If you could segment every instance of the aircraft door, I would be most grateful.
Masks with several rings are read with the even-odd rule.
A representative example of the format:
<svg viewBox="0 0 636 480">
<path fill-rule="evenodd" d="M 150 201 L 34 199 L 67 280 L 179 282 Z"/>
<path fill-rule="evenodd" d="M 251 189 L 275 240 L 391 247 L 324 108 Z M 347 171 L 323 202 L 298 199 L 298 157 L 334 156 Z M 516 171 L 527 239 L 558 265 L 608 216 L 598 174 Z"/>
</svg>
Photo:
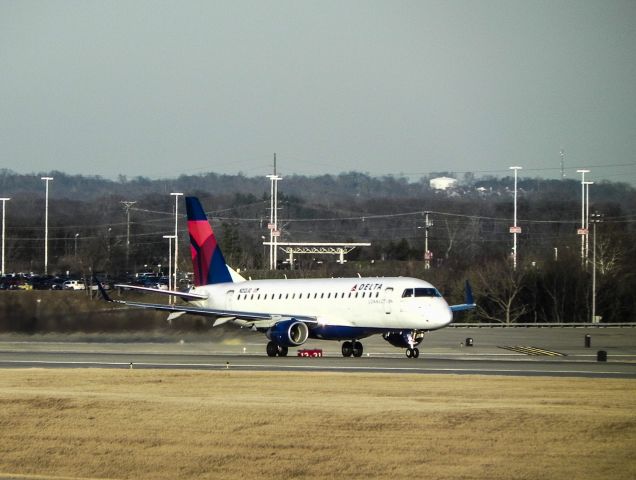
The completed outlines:
<svg viewBox="0 0 636 480">
<path fill-rule="evenodd" d="M 226 293 L 226 294 L 225 308 L 228 310 L 232 310 L 232 304 L 234 292 L 234 290 L 228 290 Z"/>
<path fill-rule="evenodd" d="M 393 298 L 392 300 L 393 292 L 393 288 L 391 287 L 387 287 L 384 291 L 384 305 L 385 313 L 387 314 L 391 314 L 392 312 L 392 306 Z"/>
</svg>

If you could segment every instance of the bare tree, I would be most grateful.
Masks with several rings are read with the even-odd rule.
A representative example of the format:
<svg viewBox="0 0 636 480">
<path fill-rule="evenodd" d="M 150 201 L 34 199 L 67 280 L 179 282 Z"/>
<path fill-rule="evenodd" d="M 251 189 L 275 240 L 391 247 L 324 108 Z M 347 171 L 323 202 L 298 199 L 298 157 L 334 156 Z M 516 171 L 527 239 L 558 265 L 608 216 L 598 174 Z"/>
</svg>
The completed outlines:
<svg viewBox="0 0 636 480">
<path fill-rule="evenodd" d="M 520 302 L 520 297 L 525 287 L 526 271 L 521 268 L 514 270 L 509 262 L 500 260 L 488 263 L 478 270 L 475 276 L 478 280 L 475 290 L 480 298 L 477 302 L 478 306 L 477 315 L 487 320 L 509 324 L 514 323 L 527 312 L 527 305 Z"/>
</svg>

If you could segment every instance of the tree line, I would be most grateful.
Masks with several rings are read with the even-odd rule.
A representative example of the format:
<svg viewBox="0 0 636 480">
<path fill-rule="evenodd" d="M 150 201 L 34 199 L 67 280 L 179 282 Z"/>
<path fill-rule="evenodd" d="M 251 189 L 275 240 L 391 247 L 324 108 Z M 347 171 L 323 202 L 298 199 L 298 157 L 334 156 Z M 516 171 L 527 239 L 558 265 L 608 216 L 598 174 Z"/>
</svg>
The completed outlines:
<svg viewBox="0 0 636 480">
<path fill-rule="evenodd" d="M 49 186 L 49 273 L 89 276 L 95 272 L 119 279 L 149 269 L 167 274 L 168 240 L 162 236 L 174 233 L 174 191 L 199 196 L 211 219 L 228 263 L 252 278 L 279 276 L 411 275 L 431 281 L 452 301 L 461 303 L 465 278 L 471 281 L 479 308 L 464 319 L 504 322 L 582 322 L 591 320 L 592 274 L 596 266 L 597 284 L 597 313 L 604 322 L 635 321 L 635 223 L 636 191 L 627 184 L 612 182 L 595 183 L 590 193 L 590 211 L 599 214 L 594 247 L 590 231 L 587 258 L 581 259 L 581 241 L 577 231 L 581 222 L 580 182 L 572 180 L 519 179 L 518 220 L 523 232 L 518 237 L 518 269 L 511 265 L 512 178 L 464 178 L 456 188 L 442 192 L 430 188 L 426 177 L 415 181 L 397 177 L 378 178 L 355 172 L 315 177 L 289 176 L 279 184 L 279 213 L 283 242 L 370 242 L 373 246 L 352 251 L 345 265 L 337 265 L 333 256 L 298 256 L 290 266 L 283 252 L 279 254 L 281 272 L 268 272 L 268 251 L 262 242 L 269 239 L 269 184 L 265 178 L 213 173 L 160 180 L 137 178 L 112 180 L 47 172 L 56 179 Z M 5 170 L 0 173 L 0 194 L 11 198 L 6 209 L 6 271 L 42 273 L 44 257 L 44 190 L 39 175 L 21 175 Z M 188 238 L 182 214 L 179 235 L 179 270 L 190 271 Z M 426 236 L 432 257 L 426 265 L 424 247 Z"/>
</svg>

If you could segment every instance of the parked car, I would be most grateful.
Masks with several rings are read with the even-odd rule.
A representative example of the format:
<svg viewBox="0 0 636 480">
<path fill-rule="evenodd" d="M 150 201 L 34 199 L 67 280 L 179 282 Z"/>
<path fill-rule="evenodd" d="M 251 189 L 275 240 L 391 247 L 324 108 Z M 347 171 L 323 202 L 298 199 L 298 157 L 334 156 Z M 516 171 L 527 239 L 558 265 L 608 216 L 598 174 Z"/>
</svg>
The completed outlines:
<svg viewBox="0 0 636 480">
<path fill-rule="evenodd" d="M 63 283 L 63 289 L 66 290 L 82 290 L 86 289 L 86 286 L 82 280 L 68 280 Z"/>
<path fill-rule="evenodd" d="M 24 279 L 18 279 L 15 285 L 15 289 L 20 290 L 33 290 L 33 286 L 32 285 L 28 280 Z"/>
<path fill-rule="evenodd" d="M 51 290 L 63 290 L 64 288 L 65 279 L 63 278 L 57 277 L 52 280 L 51 285 Z"/>
</svg>

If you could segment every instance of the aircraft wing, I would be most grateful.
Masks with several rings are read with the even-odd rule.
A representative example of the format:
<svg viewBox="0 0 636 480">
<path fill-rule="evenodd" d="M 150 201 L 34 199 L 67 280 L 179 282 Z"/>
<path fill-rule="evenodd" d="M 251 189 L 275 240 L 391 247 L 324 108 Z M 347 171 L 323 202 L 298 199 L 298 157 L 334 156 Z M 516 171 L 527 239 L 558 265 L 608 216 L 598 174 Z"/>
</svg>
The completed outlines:
<svg viewBox="0 0 636 480">
<path fill-rule="evenodd" d="M 282 320 L 293 318 L 304 323 L 317 323 L 317 318 L 312 316 L 287 314 L 274 314 L 270 312 L 248 312 L 224 309 L 214 309 L 210 308 L 185 305 L 172 305 L 131 301 L 121 300 L 115 300 L 110 297 L 99 281 L 97 284 L 102 297 L 107 301 L 133 307 L 151 309 L 161 311 L 171 312 L 173 318 L 178 315 L 187 313 L 190 314 L 210 317 L 216 319 L 223 319 L 223 321 L 215 322 L 215 326 L 230 321 L 234 321 L 244 327 L 260 330 L 269 328 Z M 152 291 L 166 293 L 166 291 L 151 289 L 144 287 L 136 287 L 136 289 L 150 290 Z M 195 299 L 201 299 L 203 296 L 196 296 Z M 172 292 L 176 295 L 181 292 Z"/>
</svg>

